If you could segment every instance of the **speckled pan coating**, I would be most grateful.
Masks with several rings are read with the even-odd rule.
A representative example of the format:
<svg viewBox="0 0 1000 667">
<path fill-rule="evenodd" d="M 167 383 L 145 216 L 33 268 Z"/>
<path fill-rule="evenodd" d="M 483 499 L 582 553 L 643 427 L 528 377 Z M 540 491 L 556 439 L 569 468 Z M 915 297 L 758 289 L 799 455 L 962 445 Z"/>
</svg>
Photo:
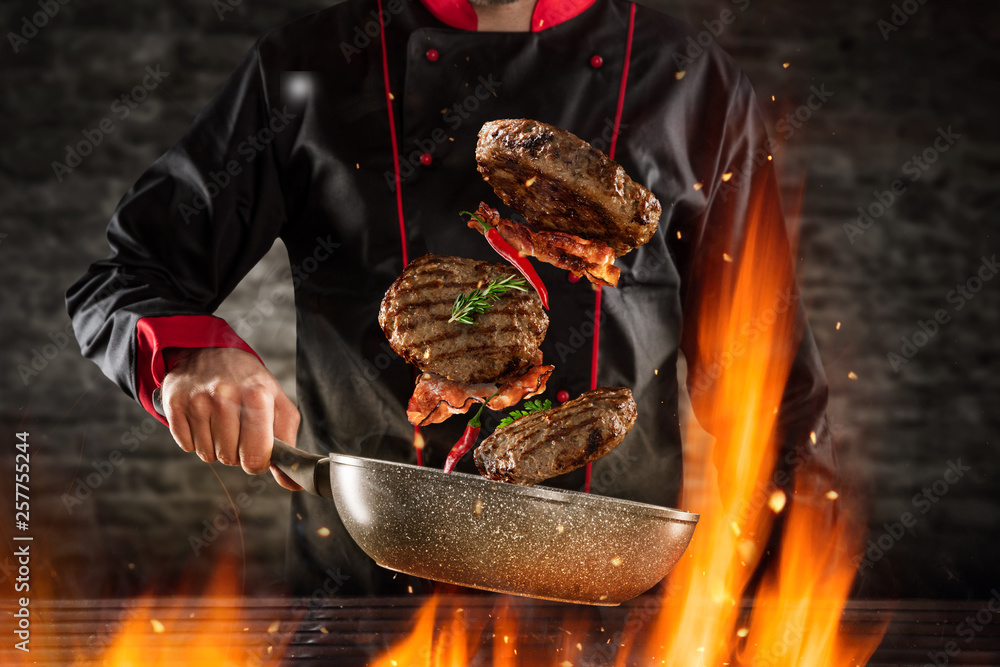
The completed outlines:
<svg viewBox="0 0 1000 667">
<path fill-rule="evenodd" d="M 330 456 L 331 485 L 338 512 L 355 542 L 381 566 L 421 577 L 481 589 L 550 600 L 612 606 L 627 601 L 651 588 L 669 572 L 689 544 L 699 515 L 622 500 L 548 488 L 511 485 L 461 473 L 444 474 L 441 470 L 334 454 Z"/>
</svg>

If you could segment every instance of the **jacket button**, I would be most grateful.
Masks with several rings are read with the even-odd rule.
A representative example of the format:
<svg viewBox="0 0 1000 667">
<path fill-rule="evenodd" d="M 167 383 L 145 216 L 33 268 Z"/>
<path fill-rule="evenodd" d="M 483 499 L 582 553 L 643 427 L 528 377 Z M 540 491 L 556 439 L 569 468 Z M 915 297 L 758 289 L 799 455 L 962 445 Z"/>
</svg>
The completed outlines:
<svg viewBox="0 0 1000 667">
<path fill-rule="evenodd" d="M 439 52 L 435 49 L 431 48 L 426 51 L 425 55 L 427 60 L 431 62 L 436 62 L 439 58 Z"/>
<path fill-rule="evenodd" d="M 421 165 L 426 167 L 431 165 L 433 161 L 433 156 L 429 153 L 421 153 L 420 160 Z"/>
<path fill-rule="evenodd" d="M 590 60 L 590 64 L 594 69 L 602 67 L 603 63 L 603 58 L 599 55 L 594 54 Z"/>
<path fill-rule="evenodd" d="M 556 394 L 556 398 L 559 403 L 563 403 L 569 400 L 569 393 L 565 390 L 561 390 Z"/>
<path fill-rule="evenodd" d="M 571 272 L 567 272 L 567 279 L 569 282 L 574 284 L 579 282 L 580 278 L 581 277 Z"/>
</svg>

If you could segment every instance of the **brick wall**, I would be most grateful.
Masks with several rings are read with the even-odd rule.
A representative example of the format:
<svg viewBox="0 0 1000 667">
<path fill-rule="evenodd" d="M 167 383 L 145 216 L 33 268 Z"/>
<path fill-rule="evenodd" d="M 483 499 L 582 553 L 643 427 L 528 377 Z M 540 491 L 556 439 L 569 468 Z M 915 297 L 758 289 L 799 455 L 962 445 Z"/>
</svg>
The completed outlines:
<svg viewBox="0 0 1000 667">
<path fill-rule="evenodd" d="M 995 253 L 1000 144 L 993 128 L 1000 56 L 993 41 L 1000 22 L 987 3 L 912 2 L 918 11 L 885 39 L 876 21 L 891 21 L 892 3 L 846 2 L 808 5 L 784 1 L 740 0 L 747 8 L 716 38 L 746 69 L 781 148 L 776 154 L 789 218 L 800 228 L 800 282 L 831 384 L 830 414 L 846 471 L 870 493 L 873 538 L 908 510 L 920 519 L 876 564 L 878 579 L 866 578 L 864 591 L 916 596 L 983 596 L 996 584 L 999 493 L 992 482 L 998 471 L 996 438 L 1000 395 L 994 337 L 1000 315 L 1000 280 L 987 282 L 961 306 L 949 293 L 975 276 L 983 258 Z M 62 293 L 95 257 L 105 254 L 104 227 L 118 200 L 147 166 L 179 137 L 259 33 L 322 6 L 325 2 L 244 0 L 221 19 L 209 0 L 161 3 L 70 0 L 16 55 L 7 38 L 1 46 L 0 235 L 0 425 L 6 435 L 26 427 L 33 441 L 32 511 L 52 567 L 43 574 L 64 595 L 132 594 L 154 583 L 169 586 L 183 576 L 203 578 L 221 553 L 245 554 L 248 591 L 278 591 L 287 522 L 287 492 L 180 452 L 165 430 L 117 390 L 66 339 Z M 140 82 L 147 65 L 171 74 L 78 168 L 58 182 L 50 165 L 68 144 L 109 114 L 111 101 Z M 292 392 L 293 316 L 287 301 L 247 338 Z M 218 313 L 235 323 L 248 316 L 262 295 L 281 283 L 284 250 L 277 246 L 245 280 Z M 958 460 L 972 468 L 923 513 L 912 497 L 937 481 Z M 901 336 L 922 341 L 918 322 L 932 320 L 939 310 L 948 318 L 897 372 L 886 355 L 901 352 Z M 713 20 L 733 2 L 660 3 L 694 24 Z M 13 30 L 39 9 L 35 2 L 0 2 L 0 25 Z M 960 137 L 923 170 L 910 162 L 949 128 Z M 881 214 L 874 193 L 889 190 L 896 179 L 907 186 Z M 243 492 L 242 541 L 228 508 L 227 491 L 234 500 Z M 0 492 L 10 497 L 10 461 L 4 456 Z M 872 223 L 856 229 L 859 205 L 873 213 Z M 38 374 L 22 377 L 17 367 L 29 367 L 37 349 Z"/>
</svg>

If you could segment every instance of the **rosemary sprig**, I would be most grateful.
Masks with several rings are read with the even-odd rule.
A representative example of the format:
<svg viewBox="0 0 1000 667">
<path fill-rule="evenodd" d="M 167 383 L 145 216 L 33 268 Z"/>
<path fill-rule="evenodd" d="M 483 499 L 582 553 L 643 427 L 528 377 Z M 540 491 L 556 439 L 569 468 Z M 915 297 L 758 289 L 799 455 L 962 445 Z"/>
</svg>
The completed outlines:
<svg viewBox="0 0 1000 667">
<path fill-rule="evenodd" d="M 474 324 L 473 315 L 482 313 L 491 308 L 494 303 L 498 301 L 503 294 L 511 290 L 527 292 L 527 282 L 519 276 L 509 276 L 502 279 L 492 281 L 485 287 L 474 290 L 468 293 L 462 293 L 457 296 L 453 305 L 451 317 L 448 322 L 460 322 L 466 324 Z"/>
<path fill-rule="evenodd" d="M 526 401 L 524 404 L 524 410 L 517 410 L 510 412 L 508 416 L 501 420 L 496 429 L 504 427 L 525 416 L 532 413 L 547 410 L 552 408 L 551 400 L 542 401 L 539 399 L 532 401 Z"/>
</svg>

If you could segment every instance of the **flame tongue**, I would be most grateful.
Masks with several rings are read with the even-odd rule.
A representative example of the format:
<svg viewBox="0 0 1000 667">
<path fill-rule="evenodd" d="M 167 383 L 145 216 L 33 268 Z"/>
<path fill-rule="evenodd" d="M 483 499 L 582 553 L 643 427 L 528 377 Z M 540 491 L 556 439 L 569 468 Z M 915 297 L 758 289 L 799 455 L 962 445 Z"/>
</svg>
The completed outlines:
<svg viewBox="0 0 1000 667">
<path fill-rule="evenodd" d="M 73 647 L 76 654 L 72 664 L 76 667 L 98 664 L 113 667 L 171 667 L 175 665 L 210 665 L 214 667 L 241 667 L 252 664 L 277 664 L 291 638 L 299 619 L 290 619 L 288 624 L 278 620 L 256 618 L 245 610 L 244 601 L 237 581 L 238 565 L 231 557 L 223 557 L 216 564 L 207 587 L 193 600 L 181 594 L 175 600 L 146 595 L 126 605 L 120 621 L 121 627 L 113 636 L 99 637 L 97 643 L 104 645 L 96 647 L 92 638 L 89 646 Z M 30 664 L 66 664 L 65 661 L 47 663 L 34 661 Z"/>
<path fill-rule="evenodd" d="M 467 667 L 486 625 L 480 620 L 470 619 L 462 607 L 450 608 L 450 619 L 436 632 L 440 603 L 440 595 L 435 593 L 418 611 L 413 629 L 403 640 L 370 663 L 368 667 Z M 516 664 L 511 661 L 494 660 L 494 665 L 501 667 Z M 494 623 L 497 635 L 501 635 L 502 624 L 500 618 Z M 509 647 L 513 652 L 515 644 L 510 643 Z M 509 654 L 505 651 L 501 651 L 501 657 Z M 511 640 L 514 633 L 512 629 Z"/>
<path fill-rule="evenodd" d="M 730 663 L 740 599 L 770 531 L 772 513 L 765 502 L 752 503 L 754 496 L 776 490 L 770 480 L 777 448 L 777 412 L 797 345 L 794 308 L 789 307 L 794 280 L 787 247 L 781 235 L 768 233 L 761 206 L 754 207 L 741 246 L 724 254 L 711 275 L 702 276 L 702 304 L 698 313 L 697 357 L 689 360 L 693 403 L 699 418 L 716 437 L 710 457 L 686 461 L 682 507 L 702 515 L 688 552 L 671 575 L 671 588 L 679 591 L 666 599 L 646 650 L 659 663 L 685 665 Z M 690 427 L 685 442 L 700 441 Z"/>
<path fill-rule="evenodd" d="M 697 354 L 691 363 L 692 405 L 715 438 L 710 457 L 686 462 L 682 506 L 702 516 L 685 558 L 672 573 L 664 604 L 644 651 L 654 664 L 682 665 L 759 664 L 807 667 L 864 663 L 878 645 L 880 634 L 852 647 L 838 637 L 838 623 L 855 574 L 849 554 L 858 546 L 859 531 L 833 503 L 838 497 L 804 455 L 796 465 L 794 494 L 790 499 L 782 488 L 790 474 L 774 469 L 780 445 L 779 408 L 801 335 L 796 326 L 792 254 L 779 228 L 782 219 L 757 197 L 746 223 L 746 232 L 736 251 L 726 252 L 711 275 L 702 276 L 702 301 L 698 316 Z M 771 532 L 774 515 L 789 512 L 776 565 L 759 594 L 750 627 L 738 627 L 740 601 Z M 698 441 L 693 424 L 685 442 Z M 811 443 L 795 443 L 807 449 L 817 444 L 813 433 Z"/>
<path fill-rule="evenodd" d="M 862 526 L 849 521 L 851 513 L 840 509 L 846 497 L 841 489 L 834 489 L 812 462 L 811 450 L 820 441 L 814 432 L 802 440 L 792 471 L 775 468 L 782 437 L 778 413 L 801 335 L 796 326 L 794 273 L 780 215 L 757 198 L 741 238 L 719 252 L 718 261 L 697 279 L 702 295 L 694 357 L 690 359 L 691 397 L 699 419 L 715 437 L 699 436 L 692 421 L 686 438 L 684 491 L 680 506 L 701 515 L 694 539 L 672 575 L 652 626 L 626 630 L 615 656 L 614 665 L 763 665 L 795 667 L 839 667 L 865 663 L 880 643 L 881 632 L 851 642 L 838 630 L 855 572 L 851 557 L 861 544 Z M 741 623 L 741 602 L 779 514 L 785 517 L 779 556 L 772 559 L 747 623 Z M 514 665 L 516 628 L 504 609 L 495 618 L 494 664 Z M 547 665 L 572 664 L 567 645 Z"/>
<path fill-rule="evenodd" d="M 806 665 L 840 666 L 865 664 L 879 643 L 887 625 L 887 620 L 867 639 L 849 640 L 839 633 L 841 616 L 855 575 L 853 557 L 861 547 L 863 533 L 861 527 L 847 520 L 848 512 L 836 506 L 825 490 L 822 478 L 813 478 L 808 471 L 801 471 L 795 485 L 795 502 L 791 505 L 777 568 L 769 572 L 756 596 L 746 647 L 740 661 L 745 664 Z"/>
</svg>

